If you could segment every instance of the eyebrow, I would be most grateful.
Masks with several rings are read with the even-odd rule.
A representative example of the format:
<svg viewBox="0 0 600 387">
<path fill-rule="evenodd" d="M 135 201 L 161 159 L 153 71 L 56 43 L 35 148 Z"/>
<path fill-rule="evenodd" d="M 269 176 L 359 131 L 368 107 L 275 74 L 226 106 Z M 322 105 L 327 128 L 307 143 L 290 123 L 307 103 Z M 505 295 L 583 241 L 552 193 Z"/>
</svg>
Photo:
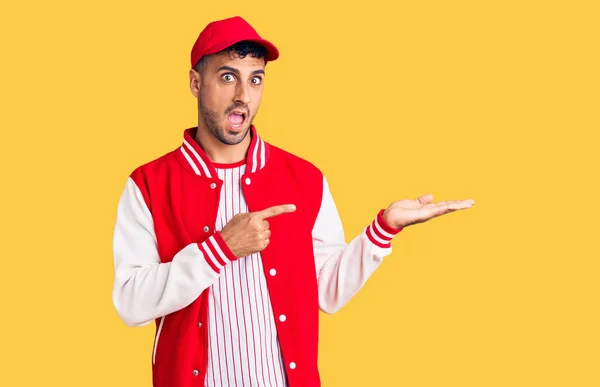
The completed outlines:
<svg viewBox="0 0 600 387">
<path fill-rule="evenodd" d="M 219 67 L 217 70 L 217 72 L 224 70 L 226 70 L 234 73 L 238 75 L 240 74 L 239 70 L 236 69 L 232 67 L 224 65 L 224 66 Z M 265 71 L 261 69 L 260 69 L 252 72 L 251 75 L 260 74 L 265 74 Z"/>
</svg>

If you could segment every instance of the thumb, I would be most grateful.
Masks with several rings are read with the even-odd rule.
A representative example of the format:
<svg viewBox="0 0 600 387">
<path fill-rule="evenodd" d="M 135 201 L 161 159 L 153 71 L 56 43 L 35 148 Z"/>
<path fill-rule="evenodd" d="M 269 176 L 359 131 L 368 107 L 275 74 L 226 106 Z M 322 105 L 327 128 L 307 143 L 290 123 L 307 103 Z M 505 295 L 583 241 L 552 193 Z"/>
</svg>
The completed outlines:
<svg viewBox="0 0 600 387">
<path fill-rule="evenodd" d="M 433 195 L 431 194 L 426 194 L 416 199 L 417 204 L 421 204 L 422 205 L 431 203 L 433 200 Z"/>
</svg>

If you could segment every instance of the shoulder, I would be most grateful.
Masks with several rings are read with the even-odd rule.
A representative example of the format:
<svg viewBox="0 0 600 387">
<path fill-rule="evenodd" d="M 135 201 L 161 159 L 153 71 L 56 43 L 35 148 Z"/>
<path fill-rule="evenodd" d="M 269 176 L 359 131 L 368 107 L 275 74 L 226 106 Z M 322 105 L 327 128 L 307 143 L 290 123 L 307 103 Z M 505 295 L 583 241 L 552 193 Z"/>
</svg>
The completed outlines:
<svg viewBox="0 0 600 387">
<path fill-rule="evenodd" d="M 166 153 L 160 156 L 150 160 L 142 163 L 131 172 L 131 178 L 145 176 L 146 178 L 150 178 L 155 175 L 163 173 L 177 163 L 175 155 L 179 148 L 177 148 Z"/>
<path fill-rule="evenodd" d="M 152 209 L 153 196 L 161 198 L 163 195 L 163 191 L 169 187 L 169 182 L 179 176 L 182 168 L 176 167 L 179 163 L 176 158 L 177 148 L 148 161 L 144 162 L 132 170 L 128 176 L 127 187 L 135 191 L 139 191 L 149 209 Z"/>
<path fill-rule="evenodd" d="M 148 161 L 144 162 L 135 168 L 130 173 L 129 178 L 137 185 L 140 190 L 144 191 L 149 190 L 151 186 L 157 185 L 164 185 L 160 182 L 164 182 L 167 177 L 172 174 L 174 168 L 177 168 L 178 163 L 176 156 L 177 148 Z"/>
</svg>

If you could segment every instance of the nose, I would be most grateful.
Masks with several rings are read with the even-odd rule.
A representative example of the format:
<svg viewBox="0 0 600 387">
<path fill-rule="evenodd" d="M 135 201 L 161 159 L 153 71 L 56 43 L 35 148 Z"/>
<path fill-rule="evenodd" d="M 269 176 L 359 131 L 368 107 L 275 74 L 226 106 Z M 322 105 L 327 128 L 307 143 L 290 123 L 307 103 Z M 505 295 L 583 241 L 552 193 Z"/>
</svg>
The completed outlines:
<svg viewBox="0 0 600 387">
<path fill-rule="evenodd" d="M 234 100 L 235 103 L 238 104 L 248 105 L 250 102 L 250 95 L 249 86 L 243 82 L 239 82 L 237 85 Z"/>
</svg>

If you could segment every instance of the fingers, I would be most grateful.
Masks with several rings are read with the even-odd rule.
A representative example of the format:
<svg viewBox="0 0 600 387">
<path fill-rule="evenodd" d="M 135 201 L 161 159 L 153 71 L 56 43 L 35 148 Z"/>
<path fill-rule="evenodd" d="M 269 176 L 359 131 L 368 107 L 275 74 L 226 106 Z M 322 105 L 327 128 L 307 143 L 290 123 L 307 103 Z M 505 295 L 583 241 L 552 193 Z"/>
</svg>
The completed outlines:
<svg viewBox="0 0 600 387">
<path fill-rule="evenodd" d="M 261 223 L 261 230 L 268 230 L 270 227 L 270 223 L 268 221 L 264 220 L 262 220 Z"/>
<path fill-rule="evenodd" d="M 269 230 L 264 230 L 259 234 L 259 238 L 261 245 L 260 247 L 263 249 L 267 247 L 270 242 L 271 231 Z"/>
<path fill-rule="evenodd" d="M 271 235 L 271 231 L 269 230 L 265 230 L 259 233 L 259 239 L 264 240 L 266 239 L 267 240 L 269 239 Z"/>
<path fill-rule="evenodd" d="M 469 208 L 473 205 L 471 204 L 473 203 L 461 200 L 455 200 L 451 201 L 447 201 L 440 205 L 438 202 L 438 208 L 444 210 L 458 210 L 462 209 Z"/>
<path fill-rule="evenodd" d="M 475 203 L 473 199 L 466 200 L 460 200 L 442 201 L 434 203 L 430 203 L 422 206 L 424 208 L 439 208 L 443 207 L 445 208 L 456 209 L 469 208 Z"/>
<path fill-rule="evenodd" d="M 285 205 L 281 205 L 270 207 L 261 211 L 256 212 L 256 214 L 260 219 L 264 219 L 280 215 L 286 213 L 290 213 L 296 211 L 296 206 L 292 204 Z"/>
<path fill-rule="evenodd" d="M 468 200 L 460 200 L 444 201 L 436 203 L 432 203 L 422 206 L 421 210 L 423 210 L 423 216 L 424 220 L 430 219 L 434 217 L 438 216 L 455 211 L 470 208 L 474 204 L 474 200 L 470 199 Z"/>
</svg>

